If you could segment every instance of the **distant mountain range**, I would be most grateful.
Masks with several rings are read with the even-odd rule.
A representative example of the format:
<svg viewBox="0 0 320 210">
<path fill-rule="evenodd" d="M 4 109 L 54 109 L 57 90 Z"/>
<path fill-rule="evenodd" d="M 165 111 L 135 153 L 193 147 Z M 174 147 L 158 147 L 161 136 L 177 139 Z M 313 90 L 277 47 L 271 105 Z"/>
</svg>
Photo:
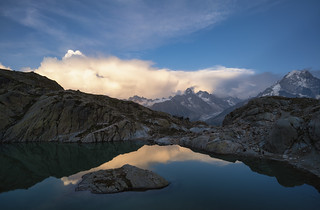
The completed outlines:
<svg viewBox="0 0 320 210">
<path fill-rule="evenodd" d="M 246 104 L 249 99 L 245 100 L 242 100 L 238 98 L 230 97 L 226 97 L 222 98 L 204 91 L 194 92 L 193 88 L 189 88 L 181 95 L 177 95 L 172 97 L 159 99 L 149 99 L 137 96 L 131 97 L 128 99 L 154 110 L 165 112 L 177 116 L 188 118 L 192 121 L 198 121 L 196 120 L 204 121 L 212 125 L 220 125 L 227 114 L 240 107 Z M 270 87 L 257 95 L 256 97 L 271 96 L 297 97 L 320 98 L 320 79 L 316 78 L 308 70 L 304 70 L 300 71 L 293 71 L 284 76 L 280 81 L 278 81 Z"/>
<path fill-rule="evenodd" d="M 134 96 L 129 98 L 128 100 L 137 103 L 146 107 L 149 107 L 150 108 L 153 104 L 158 103 L 160 103 L 171 99 L 173 97 L 171 96 L 168 98 L 164 98 L 158 99 L 160 98 L 154 99 L 148 99 L 144 97 L 141 97 L 136 95 Z"/>
<path fill-rule="evenodd" d="M 187 88 L 183 94 L 167 98 L 157 99 L 152 100 L 137 96 L 131 97 L 128 99 L 140 104 L 148 107 L 154 110 L 159 111 L 166 112 L 172 115 L 181 117 L 188 118 L 192 121 L 196 121 L 199 120 L 203 121 L 217 115 L 226 109 L 235 105 L 241 101 L 240 99 L 232 97 L 218 97 L 205 91 L 194 92 L 193 88 Z"/>
</svg>

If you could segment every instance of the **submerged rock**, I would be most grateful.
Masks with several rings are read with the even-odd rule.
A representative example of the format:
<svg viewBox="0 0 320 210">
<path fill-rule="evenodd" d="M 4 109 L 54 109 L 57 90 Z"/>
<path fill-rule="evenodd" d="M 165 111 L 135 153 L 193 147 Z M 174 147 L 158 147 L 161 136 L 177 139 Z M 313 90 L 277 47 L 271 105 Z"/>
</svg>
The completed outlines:
<svg viewBox="0 0 320 210">
<path fill-rule="evenodd" d="M 157 174 L 151 171 L 138 168 L 131 165 L 127 164 L 119 168 L 116 169 L 102 170 L 86 174 L 82 177 L 82 181 L 77 185 L 76 191 L 84 191 L 88 190 L 94 193 L 100 194 L 115 193 L 126 191 L 143 191 L 153 189 L 160 189 L 165 187 L 169 185 L 168 181 L 163 178 Z"/>
</svg>

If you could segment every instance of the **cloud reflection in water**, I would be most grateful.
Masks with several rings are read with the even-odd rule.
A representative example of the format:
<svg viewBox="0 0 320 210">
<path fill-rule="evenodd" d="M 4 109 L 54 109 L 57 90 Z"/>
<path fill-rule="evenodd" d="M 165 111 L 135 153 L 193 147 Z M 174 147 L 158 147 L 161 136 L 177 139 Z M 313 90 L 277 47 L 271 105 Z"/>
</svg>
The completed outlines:
<svg viewBox="0 0 320 210">
<path fill-rule="evenodd" d="M 120 155 L 114 158 L 110 161 L 103 164 L 95 168 L 93 168 L 87 171 L 83 171 L 68 177 L 62 177 L 61 179 L 65 185 L 73 184 L 77 184 L 80 180 L 83 175 L 90 172 L 115 168 L 119 168 L 125 164 L 129 164 L 145 169 L 150 169 L 151 166 L 156 163 L 166 163 L 180 161 L 199 161 L 222 166 L 225 165 L 230 164 L 230 162 L 224 161 L 219 159 L 213 158 L 208 155 L 203 154 L 194 152 L 187 148 L 181 147 L 177 145 L 164 146 L 154 145 L 145 145 L 136 151 Z"/>
</svg>

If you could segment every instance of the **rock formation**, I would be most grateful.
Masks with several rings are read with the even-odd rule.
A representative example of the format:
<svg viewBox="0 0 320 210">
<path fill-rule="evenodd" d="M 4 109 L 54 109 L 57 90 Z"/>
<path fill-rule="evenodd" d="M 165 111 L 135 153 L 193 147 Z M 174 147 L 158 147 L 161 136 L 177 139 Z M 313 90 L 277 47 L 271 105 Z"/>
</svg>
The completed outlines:
<svg viewBox="0 0 320 210">
<path fill-rule="evenodd" d="M 0 142 L 19 142 L 42 141 L 77 142 L 96 142 L 126 140 L 133 139 L 146 138 L 158 135 L 165 135 L 175 133 L 184 132 L 187 128 L 191 126 L 190 122 L 173 117 L 168 114 L 150 110 L 150 109 L 129 101 L 124 101 L 101 95 L 95 95 L 83 93 L 79 91 L 65 90 L 55 82 L 34 73 L 26 73 L 4 70 L 0 70 Z"/>
<path fill-rule="evenodd" d="M 244 106 L 235 110 L 227 115 L 223 123 L 223 127 L 203 127 L 201 132 L 192 132 L 191 134 L 181 137 L 174 137 L 166 138 L 164 142 L 161 138 L 154 141 L 169 144 L 177 144 L 215 154 L 230 155 L 235 155 L 241 157 L 250 157 L 268 159 L 273 159 L 287 162 L 297 168 L 308 171 L 320 177 L 320 149 L 319 147 L 320 101 L 316 99 L 306 98 L 288 98 L 276 96 L 272 97 L 265 97 L 252 99 Z M 189 131 L 194 131 L 197 129 L 193 128 Z"/>
<path fill-rule="evenodd" d="M 157 174 L 151 171 L 141 169 L 127 164 L 119 168 L 116 169 L 102 170 L 86 174 L 82 177 L 82 181 L 77 185 L 76 191 L 83 191 L 88 190 L 94 193 L 114 193 L 126 191 L 143 191 L 153 189 L 158 189 L 163 188 L 169 185 L 168 181 L 163 178 Z"/>
</svg>

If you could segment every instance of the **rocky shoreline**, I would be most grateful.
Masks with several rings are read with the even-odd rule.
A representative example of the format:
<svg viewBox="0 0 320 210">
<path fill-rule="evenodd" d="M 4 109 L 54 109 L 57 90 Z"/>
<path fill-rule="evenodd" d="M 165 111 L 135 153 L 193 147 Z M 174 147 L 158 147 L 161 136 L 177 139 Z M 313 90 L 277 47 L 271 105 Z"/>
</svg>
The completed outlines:
<svg viewBox="0 0 320 210">
<path fill-rule="evenodd" d="M 0 143 L 27 142 L 41 141 L 46 142 L 79 142 L 84 143 L 121 141 L 143 139 L 159 144 L 174 144 L 214 154 L 231 155 L 284 161 L 299 169 L 308 171 L 320 178 L 320 100 L 307 98 L 266 97 L 253 99 L 244 106 L 237 109 L 226 116 L 222 127 L 209 126 L 202 122 L 192 122 L 160 112 L 154 111 L 133 102 L 123 101 L 106 96 L 83 93 L 79 91 L 65 90 L 54 81 L 33 73 L 26 73 L 4 70 L 0 70 Z"/>
<path fill-rule="evenodd" d="M 248 104 L 230 113 L 225 119 L 223 127 L 203 127 L 192 128 L 193 132 L 183 137 L 165 137 L 156 139 L 155 142 L 159 144 L 178 144 L 189 148 L 211 153 L 225 155 L 235 155 L 241 157 L 249 157 L 274 160 L 285 162 L 301 170 L 310 172 L 320 178 L 320 156 L 319 143 L 320 139 L 319 135 L 320 129 L 320 101 L 315 99 L 303 98 L 265 97 L 251 100 Z"/>
</svg>

